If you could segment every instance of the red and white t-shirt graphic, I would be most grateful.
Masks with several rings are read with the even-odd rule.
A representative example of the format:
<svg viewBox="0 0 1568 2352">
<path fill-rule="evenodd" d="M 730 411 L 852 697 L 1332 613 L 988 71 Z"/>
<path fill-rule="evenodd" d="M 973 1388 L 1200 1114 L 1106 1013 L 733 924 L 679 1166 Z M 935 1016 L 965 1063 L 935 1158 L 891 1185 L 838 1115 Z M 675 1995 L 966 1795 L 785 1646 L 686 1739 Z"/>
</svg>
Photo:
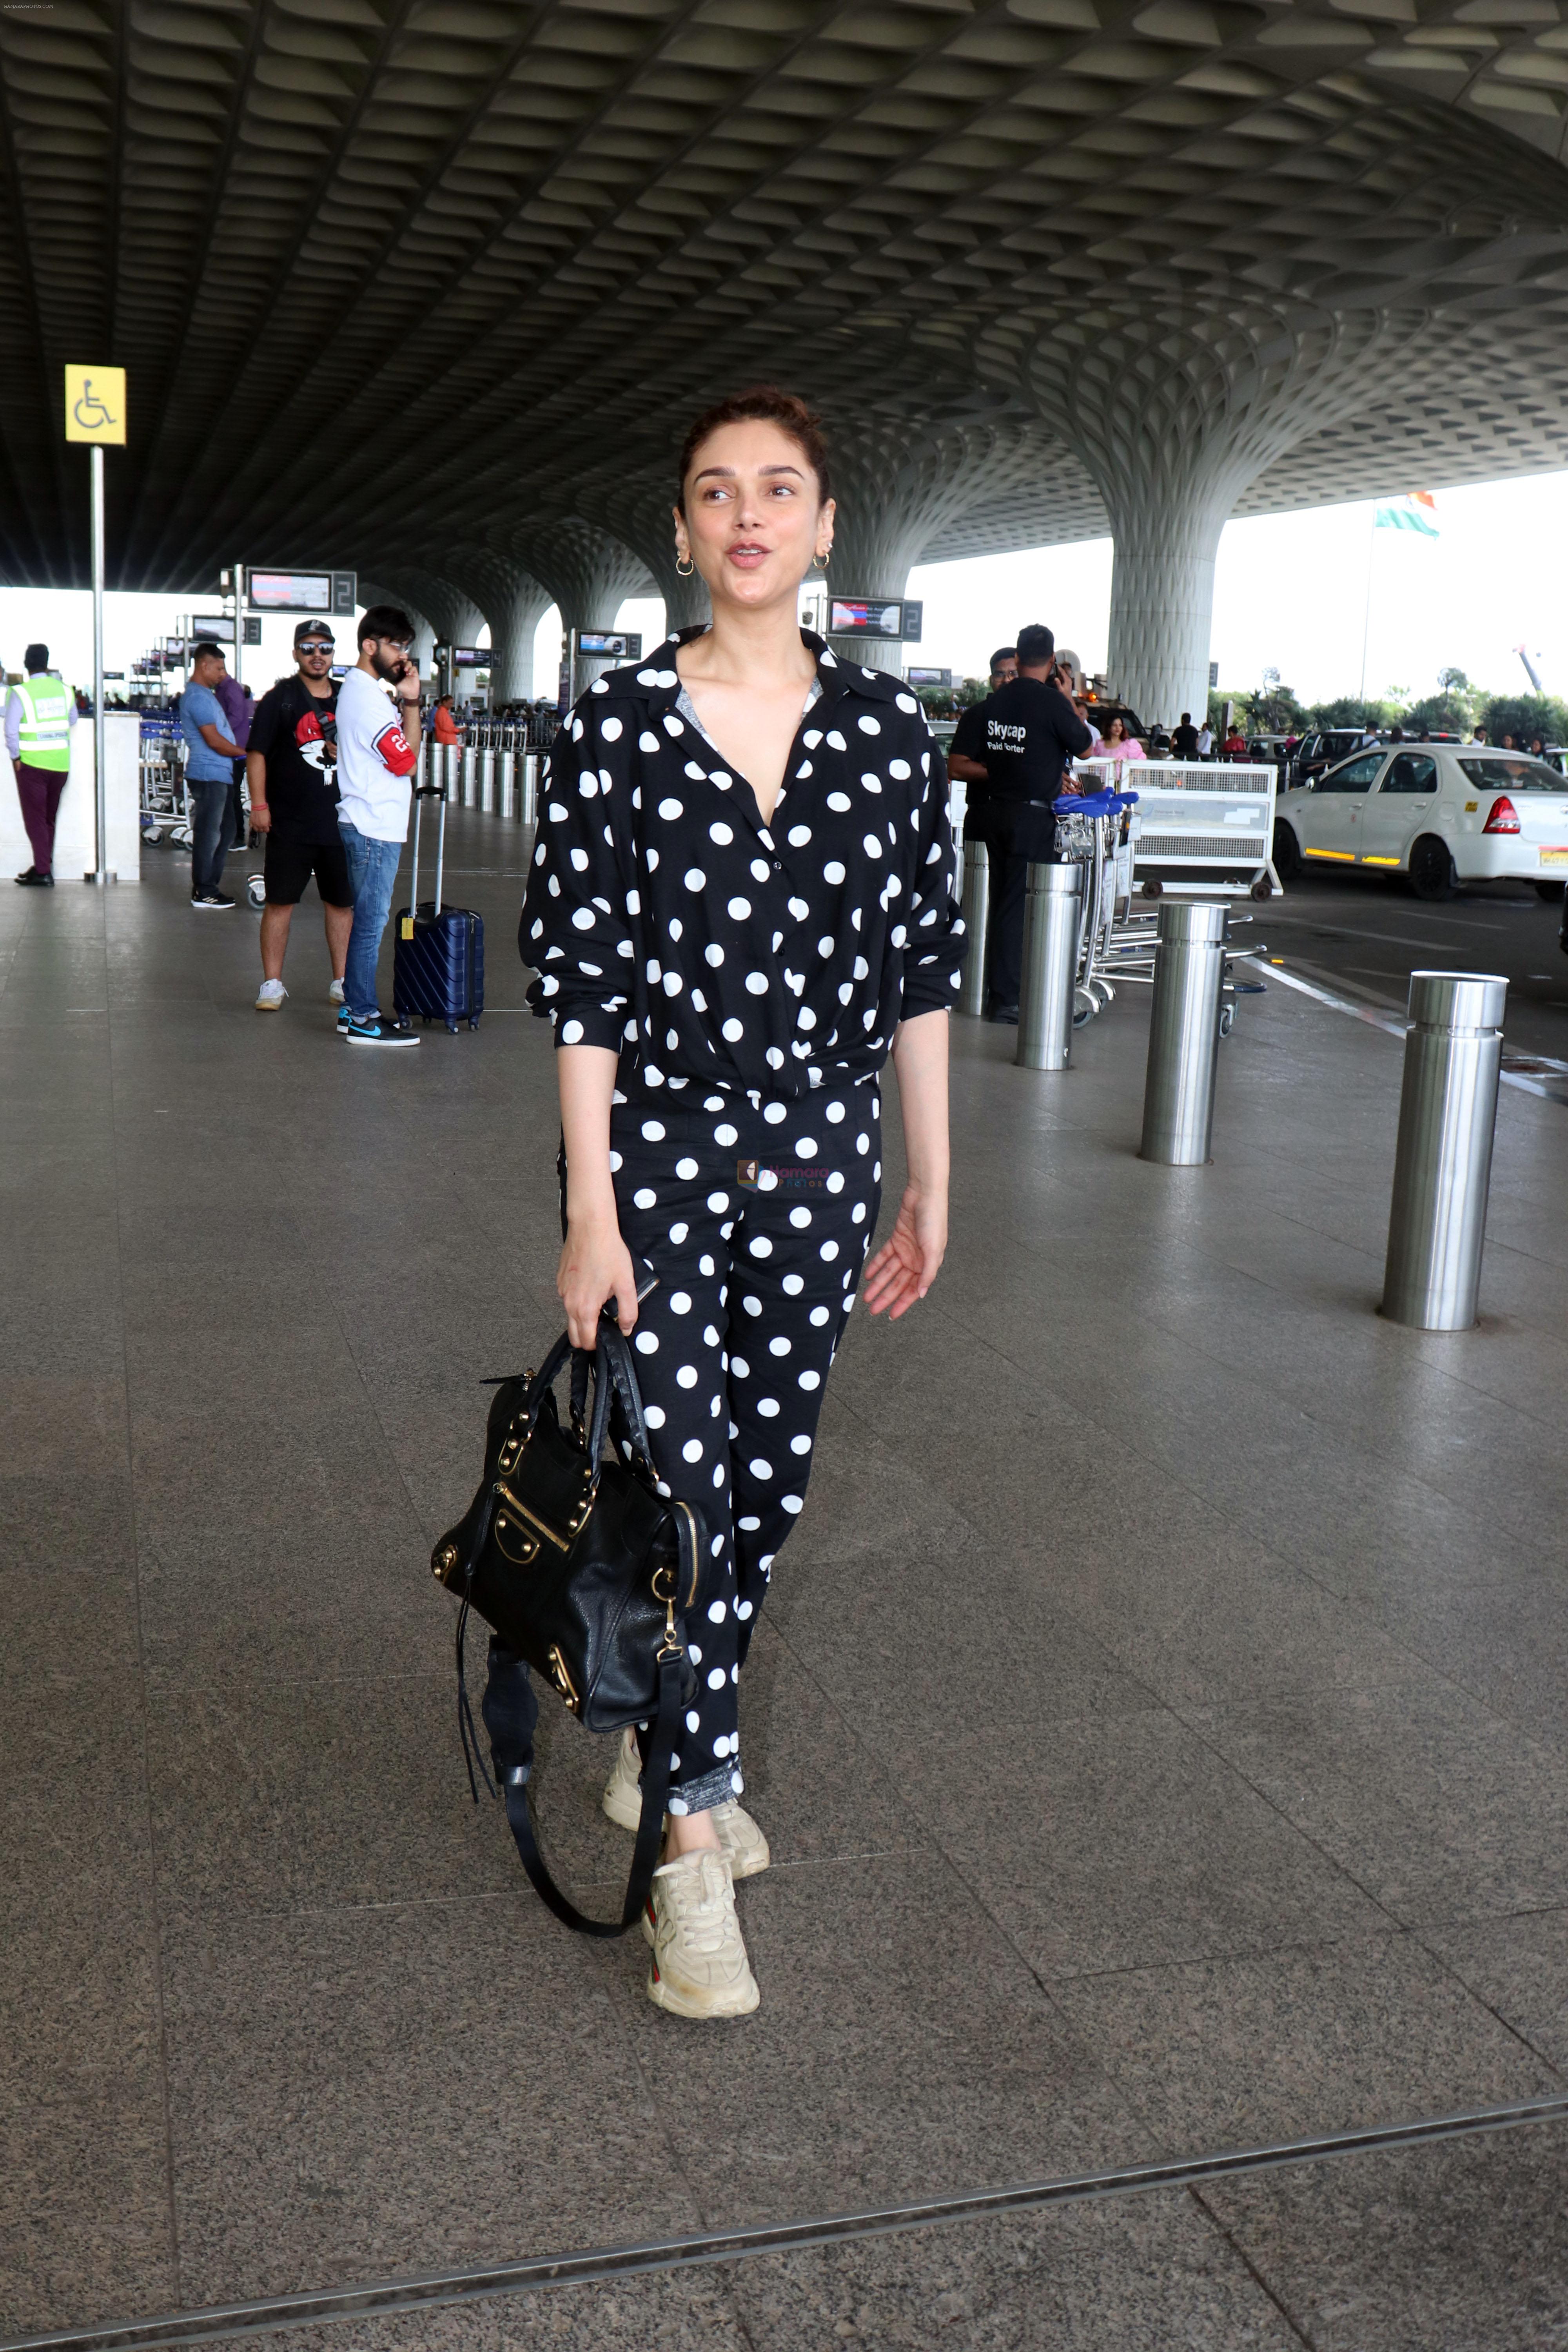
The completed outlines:
<svg viewBox="0 0 1568 2352">
<path fill-rule="evenodd" d="M 356 667 L 346 672 L 339 690 L 336 712 L 339 820 L 370 838 L 399 842 L 406 840 L 411 787 L 418 759 L 417 739 L 411 743 L 386 690 L 365 672 Z M 410 718 L 409 725 L 417 730 L 417 718 Z"/>
<path fill-rule="evenodd" d="M 329 739 L 314 709 L 302 712 L 295 730 L 296 742 L 302 759 L 309 767 L 318 773 L 328 791 L 335 791 L 336 750 L 335 735 Z"/>
</svg>

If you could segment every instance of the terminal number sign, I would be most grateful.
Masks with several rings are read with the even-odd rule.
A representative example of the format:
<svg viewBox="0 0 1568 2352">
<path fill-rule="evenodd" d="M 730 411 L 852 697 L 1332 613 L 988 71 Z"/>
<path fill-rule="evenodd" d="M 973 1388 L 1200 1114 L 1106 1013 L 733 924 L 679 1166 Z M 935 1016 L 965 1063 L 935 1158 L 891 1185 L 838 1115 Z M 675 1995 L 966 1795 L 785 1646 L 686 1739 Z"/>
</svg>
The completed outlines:
<svg viewBox="0 0 1568 2352">
<path fill-rule="evenodd" d="M 66 363 L 65 372 L 65 427 L 67 442 L 115 446 L 126 445 L 126 373 L 123 369 L 89 364 Z"/>
</svg>

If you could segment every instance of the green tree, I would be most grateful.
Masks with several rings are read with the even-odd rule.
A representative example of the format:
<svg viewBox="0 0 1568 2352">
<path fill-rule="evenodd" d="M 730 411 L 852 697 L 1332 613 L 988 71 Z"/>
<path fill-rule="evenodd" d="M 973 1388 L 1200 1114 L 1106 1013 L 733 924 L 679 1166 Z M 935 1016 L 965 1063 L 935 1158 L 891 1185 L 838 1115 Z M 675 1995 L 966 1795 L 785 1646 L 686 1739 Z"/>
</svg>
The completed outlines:
<svg viewBox="0 0 1568 2352">
<path fill-rule="evenodd" d="M 1557 697 L 1525 695 L 1492 697 L 1483 704 L 1479 718 L 1492 743 L 1500 743 L 1504 734 L 1511 734 L 1519 746 L 1525 747 L 1537 733 L 1546 744 L 1568 744 L 1568 706 Z"/>
<path fill-rule="evenodd" d="M 1316 727 L 1325 730 L 1363 728 L 1374 730 L 1389 727 L 1397 722 L 1401 715 L 1399 705 L 1388 700 L 1342 697 L 1311 706 L 1310 718 Z"/>
</svg>

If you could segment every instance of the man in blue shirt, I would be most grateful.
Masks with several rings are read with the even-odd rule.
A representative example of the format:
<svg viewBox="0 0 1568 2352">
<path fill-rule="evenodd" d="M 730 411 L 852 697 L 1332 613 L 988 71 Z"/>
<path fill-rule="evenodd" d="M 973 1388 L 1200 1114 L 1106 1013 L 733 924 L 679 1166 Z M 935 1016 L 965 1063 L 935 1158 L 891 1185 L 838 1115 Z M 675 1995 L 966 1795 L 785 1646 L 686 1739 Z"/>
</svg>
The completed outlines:
<svg viewBox="0 0 1568 2352">
<path fill-rule="evenodd" d="M 190 681 L 180 698 L 180 725 L 187 749 L 186 779 L 192 803 L 192 907 L 199 910 L 229 909 L 237 903 L 220 890 L 226 856 L 235 837 L 229 795 L 241 750 L 229 737 L 227 719 L 215 689 L 226 675 L 225 657 L 216 643 L 202 641 L 194 649 Z"/>
</svg>

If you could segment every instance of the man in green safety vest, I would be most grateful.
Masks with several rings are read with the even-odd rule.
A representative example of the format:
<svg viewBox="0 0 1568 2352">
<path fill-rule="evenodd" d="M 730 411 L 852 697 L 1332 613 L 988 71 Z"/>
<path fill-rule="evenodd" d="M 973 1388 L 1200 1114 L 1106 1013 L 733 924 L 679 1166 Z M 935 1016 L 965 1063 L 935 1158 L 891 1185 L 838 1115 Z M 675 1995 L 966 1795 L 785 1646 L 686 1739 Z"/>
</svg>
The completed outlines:
<svg viewBox="0 0 1568 2352">
<path fill-rule="evenodd" d="M 48 647 L 37 642 L 26 648 L 24 658 L 26 678 L 12 687 L 5 713 L 5 744 L 12 760 L 24 821 L 33 852 L 33 865 L 14 878 L 24 887 L 53 887 L 52 864 L 58 807 L 68 780 L 70 761 L 69 731 L 78 718 L 74 698 L 60 679 L 48 671 Z"/>
</svg>

